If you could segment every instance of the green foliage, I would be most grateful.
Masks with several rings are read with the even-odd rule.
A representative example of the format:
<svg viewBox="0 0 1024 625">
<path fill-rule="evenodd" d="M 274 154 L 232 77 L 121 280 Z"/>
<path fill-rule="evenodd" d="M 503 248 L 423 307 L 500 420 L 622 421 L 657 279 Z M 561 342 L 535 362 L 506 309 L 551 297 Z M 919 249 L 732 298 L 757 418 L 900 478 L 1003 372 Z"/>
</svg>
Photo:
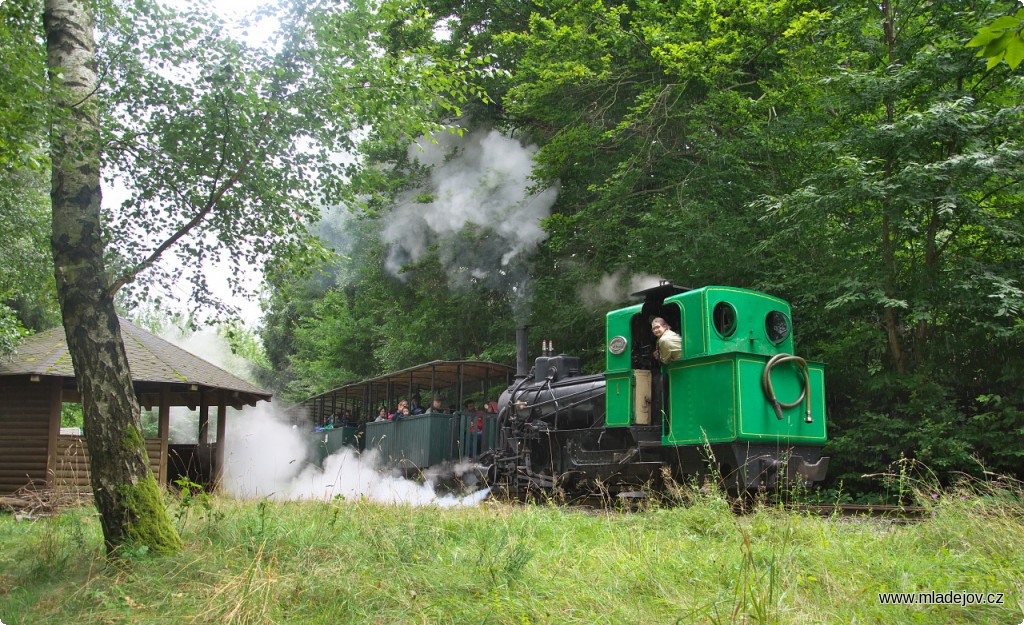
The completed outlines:
<svg viewBox="0 0 1024 625">
<path fill-rule="evenodd" d="M 980 28 L 977 35 L 966 44 L 967 47 L 980 47 L 977 56 L 987 59 L 987 69 L 991 70 L 1001 62 L 1005 61 L 1011 70 L 1017 68 L 1024 59 L 1024 8 L 1020 8 L 1013 16 L 1003 16 L 996 19 L 991 23 Z"/>
<path fill-rule="evenodd" d="M 232 353 L 262 369 L 267 369 L 269 366 L 262 346 L 253 332 L 244 327 L 242 323 L 236 320 L 235 322 L 222 325 L 218 328 L 218 332 L 227 340 Z"/>
<path fill-rule="evenodd" d="M 41 19 L 42 3 L 38 0 L 8 0 L 0 4 L 0 55 L 3 70 L 0 74 L 0 175 L 5 175 L 17 168 L 41 169 L 48 163 L 45 146 L 47 112 L 46 57 Z"/>
<path fill-rule="evenodd" d="M 0 168 L 0 266 L 4 267 L 0 275 L 0 354 L 9 352 L 26 330 L 37 331 L 49 328 L 59 323 L 52 259 L 49 242 L 50 223 L 46 171 L 26 168 L 10 169 Z"/>
<path fill-rule="evenodd" d="M 84 423 L 84 415 L 82 405 L 78 403 L 65 402 L 61 404 L 61 427 L 82 427 Z"/>
<path fill-rule="evenodd" d="M 180 534 L 183 530 L 190 516 L 195 512 L 204 516 L 209 524 L 224 519 L 224 514 L 214 508 L 214 499 L 204 488 L 201 484 L 195 483 L 186 476 L 181 476 L 173 482 L 177 489 L 177 507 L 174 513 L 177 524 L 177 529 Z"/>
<path fill-rule="evenodd" d="M 383 271 L 379 232 L 397 205 L 414 195 L 426 208 L 425 172 L 409 157 L 410 133 L 390 121 L 403 107 L 383 110 L 383 123 L 359 148 L 363 160 L 352 167 L 351 205 L 369 216 L 341 260 L 322 265 L 316 278 L 275 277 L 265 334 L 268 356 L 297 396 L 357 377 L 455 353 L 509 354 L 512 324 L 530 322 L 534 336 L 556 339 L 559 350 L 580 354 L 589 372 L 603 368 L 602 314 L 657 276 L 688 286 L 721 283 L 763 289 L 793 301 L 799 352 L 827 363 L 833 476 L 858 496 L 878 485 L 860 477 L 902 457 L 926 460 L 943 479 L 984 466 L 1003 472 L 1020 471 L 1019 451 L 998 441 L 1022 433 L 1024 397 L 1014 383 L 1024 369 L 1024 302 L 1020 171 L 1024 155 L 1020 81 L 989 73 L 963 44 L 986 23 L 983 51 L 1017 32 L 1006 15 L 1013 2 L 895 2 L 830 7 L 792 0 L 697 2 L 674 6 L 640 0 L 627 3 L 552 3 L 495 7 L 490 3 L 433 1 L 417 5 L 407 20 L 370 33 L 389 64 L 418 57 L 461 63 L 461 50 L 474 50 L 486 71 L 461 76 L 492 96 L 465 107 L 474 117 L 457 121 L 467 129 L 498 127 L 539 145 L 533 173 L 537 187 L 558 184 L 559 198 L 543 226 L 548 237 L 514 286 L 471 291 L 493 302 L 475 312 L 506 317 L 495 324 L 460 315 L 469 300 L 445 287 L 443 249 L 406 265 L 397 280 Z M 427 104 L 403 110 L 447 123 L 452 110 Z M 437 41 L 430 24 L 448 24 L 447 38 Z M 484 241 L 487 231 L 466 229 L 463 239 Z M 1008 43 L 1000 58 L 1012 64 L 1015 44 Z M 351 25 L 372 14 L 356 11 Z M 381 115 L 378 103 L 360 108 Z"/>
<path fill-rule="evenodd" d="M 998 68 L 1020 68 L 1022 11 L 1016 2 L 893 2 L 830 6 L 792 0 L 696 2 L 506 3 L 389 0 L 345 4 L 292 2 L 281 7 L 282 31 L 274 49 L 254 49 L 229 37 L 217 19 L 203 10 L 177 13 L 144 3 L 107 9 L 102 20 L 107 176 L 127 182 L 129 198 L 107 212 L 119 275 L 127 280 L 145 268 L 157 237 L 173 238 L 194 219 L 201 229 L 175 240 L 182 261 L 157 267 L 152 279 L 194 287 L 197 306 L 206 299 L 204 278 L 191 272 L 206 260 L 229 255 L 238 267 L 271 261 L 263 339 L 267 362 L 260 382 L 278 381 L 295 398 L 357 378 L 435 358 L 477 357 L 512 362 L 512 328 L 523 321 L 598 372 L 603 364 L 602 312 L 622 303 L 643 277 L 663 277 L 688 286 L 721 283 L 765 289 L 793 301 L 799 352 L 827 363 L 834 476 L 855 492 L 874 487 L 861 476 L 902 457 L 926 460 L 944 480 L 960 471 L 1020 471 L 1020 452 L 1004 442 L 1024 432 L 1024 396 L 1016 383 L 1024 369 L 1024 264 L 1020 174 L 1024 154 L 1020 80 Z M 507 271 L 502 285 L 480 279 L 460 258 L 487 248 L 491 226 L 472 226 L 396 270 L 380 236 L 395 208 L 413 196 L 425 211 L 437 192 L 424 184 L 430 172 L 410 155 L 409 145 L 437 131 L 461 133 L 495 128 L 537 144 L 533 184 L 560 189 L 539 254 Z M 9 349 L 23 329 L 37 330 L 55 322 L 48 254 L 42 143 L 43 61 L 36 2 L 8 0 L 0 8 L 0 49 L 10 72 L 0 77 L 0 166 L 6 168 L 0 191 L 0 350 Z M 322 214 L 360 214 L 323 236 L 322 246 L 309 235 Z M 260 356 L 248 333 L 234 327 L 226 332 L 241 352 Z M 125 301 L 147 295 L 145 280 Z"/>
<path fill-rule="evenodd" d="M 761 259 L 746 252 L 759 237 L 755 218 L 742 210 L 743 203 L 767 189 L 765 152 L 752 136 L 756 119 L 769 113 L 760 84 L 780 64 L 780 38 L 792 21 L 802 17 L 802 7 L 792 2 L 738 2 L 706 3 L 671 12 L 657 2 L 628 3 L 560 3 L 531 15 L 528 28 L 495 35 L 502 55 L 516 60 L 504 106 L 529 136 L 541 143 L 536 172 L 543 180 L 558 180 L 561 190 L 554 214 L 543 224 L 550 236 L 536 262 L 532 312 L 537 334 L 563 337 L 559 347 L 583 354 L 590 370 L 602 368 L 600 313 L 626 302 L 628 294 L 660 277 L 691 287 L 715 282 L 755 287 Z M 585 293 L 610 280 L 622 283 L 616 295 L 595 304 Z"/>
<path fill-rule="evenodd" d="M 19 341 L 26 333 L 16 316 L 15 311 L 8 307 L 6 304 L 0 303 L 0 357 L 7 355 L 14 351 Z"/>
<path fill-rule="evenodd" d="M 888 4 L 890 13 L 837 14 L 825 31 L 827 48 L 846 60 L 838 73 L 829 64 L 793 57 L 804 72 L 802 94 L 818 104 L 791 111 L 776 140 L 779 145 L 804 145 L 806 128 L 815 127 L 817 161 L 803 163 L 799 182 L 789 192 L 751 204 L 763 210 L 768 235 L 755 251 L 772 258 L 765 286 L 815 313 L 796 322 L 814 357 L 829 362 L 833 401 L 830 445 L 837 476 L 852 484 L 874 464 L 893 462 L 901 453 L 924 460 L 945 478 L 957 471 L 977 471 L 977 458 L 996 471 L 1015 471 L 1020 458 L 993 449 L 992 437 L 1020 432 L 1022 396 L 1000 405 L 999 416 L 983 413 L 975 397 L 1001 392 L 1024 363 L 1015 357 L 1020 345 L 1019 283 L 1024 222 L 1013 206 L 1020 201 L 1021 130 L 1020 84 L 1009 82 L 992 85 L 959 42 L 972 24 L 957 2 L 925 7 L 900 2 Z M 779 97 L 794 90 L 790 81 L 768 92 Z M 894 21 L 901 23 L 897 35 L 885 37 Z M 992 350 L 1012 355 L 992 360 Z M 973 19 L 986 16 L 983 6 Z M 986 421 L 997 428 L 977 427 Z"/>
<path fill-rule="evenodd" d="M 298 108 L 303 77 L 287 67 L 297 50 L 286 43 L 276 55 L 231 39 L 221 22 L 206 10 L 194 9 L 181 12 L 150 3 L 116 6 L 100 16 L 100 60 L 106 74 L 101 95 L 104 104 L 105 178 L 126 188 L 127 196 L 118 206 L 107 206 L 106 225 L 115 250 L 113 288 L 129 285 L 128 303 L 148 294 L 155 284 L 167 289 L 188 284 L 196 307 L 212 303 L 204 272 L 206 262 L 226 261 L 230 285 L 237 293 L 244 267 L 257 266 L 274 254 L 316 257 L 316 245 L 308 245 L 306 226 L 318 213 L 307 189 L 321 151 L 300 152 L 296 144 L 322 127 L 313 127 Z M 164 253 L 177 255 L 178 263 L 158 262 Z"/>
</svg>

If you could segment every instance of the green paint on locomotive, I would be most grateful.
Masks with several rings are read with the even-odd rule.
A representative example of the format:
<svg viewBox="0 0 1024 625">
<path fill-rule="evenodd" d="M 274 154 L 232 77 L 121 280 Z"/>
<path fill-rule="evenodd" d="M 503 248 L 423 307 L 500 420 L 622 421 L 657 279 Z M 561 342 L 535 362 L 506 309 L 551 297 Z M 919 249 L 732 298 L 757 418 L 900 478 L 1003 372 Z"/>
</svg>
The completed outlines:
<svg viewBox="0 0 1024 625">
<path fill-rule="evenodd" d="M 810 393 L 809 401 L 781 410 L 783 419 L 779 419 L 762 386 L 762 375 L 772 355 L 794 353 L 790 305 L 783 300 L 763 293 L 738 288 L 710 286 L 667 297 L 662 304 L 669 310 L 678 309 L 679 320 L 670 322 L 682 337 L 682 359 L 661 368 L 667 379 L 668 409 L 653 419 L 662 425 L 662 443 L 667 446 L 735 442 L 807 444 L 823 444 L 827 439 L 824 396 L 824 365 L 807 362 L 807 373 L 793 363 L 781 363 L 771 369 L 770 378 L 776 398 L 783 403 L 794 403 L 805 390 Z M 636 425 L 637 373 L 631 368 L 637 345 L 652 345 L 648 319 L 639 319 L 643 304 L 608 312 L 606 328 L 606 423 L 610 428 Z M 633 337 L 634 331 L 649 334 Z M 809 404 L 811 421 L 806 421 Z"/>
<path fill-rule="evenodd" d="M 634 424 L 636 418 L 634 406 L 635 388 L 635 378 L 631 363 L 634 344 L 632 339 L 631 322 L 641 312 L 642 304 L 609 312 L 606 321 L 606 369 L 605 373 L 606 387 L 606 426 L 611 427 L 622 427 Z M 625 340 L 624 352 L 617 354 L 609 348 L 613 340 Z"/>
</svg>

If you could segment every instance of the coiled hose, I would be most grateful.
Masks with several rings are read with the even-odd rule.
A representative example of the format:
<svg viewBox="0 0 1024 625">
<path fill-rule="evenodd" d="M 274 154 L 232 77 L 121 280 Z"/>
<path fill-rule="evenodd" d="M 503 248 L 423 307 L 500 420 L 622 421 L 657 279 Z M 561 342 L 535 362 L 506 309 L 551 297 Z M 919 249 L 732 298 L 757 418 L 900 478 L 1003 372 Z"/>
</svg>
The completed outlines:
<svg viewBox="0 0 1024 625">
<path fill-rule="evenodd" d="M 809 371 L 806 361 L 802 358 L 791 354 L 779 353 L 769 359 L 762 374 L 762 389 L 766 397 L 771 404 L 779 421 L 784 418 L 783 409 L 792 409 L 805 402 L 805 423 L 812 423 L 811 406 L 811 397 Z M 785 362 L 792 362 L 801 374 L 801 394 L 794 402 L 780 402 L 775 393 L 771 379 L 771 372 L 774 367 Z"/>
</svg>

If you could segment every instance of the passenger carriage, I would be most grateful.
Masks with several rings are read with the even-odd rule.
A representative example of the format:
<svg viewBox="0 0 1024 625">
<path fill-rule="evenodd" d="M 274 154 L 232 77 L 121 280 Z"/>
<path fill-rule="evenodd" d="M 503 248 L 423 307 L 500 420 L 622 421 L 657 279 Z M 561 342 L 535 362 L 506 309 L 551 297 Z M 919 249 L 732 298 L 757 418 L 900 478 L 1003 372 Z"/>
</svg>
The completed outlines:
<svg viewBox="0 0 1024 625">
<path fill-rule="evenodd" d="M 435 361 L 384 375 L 344 385 L 308 399 L 288 411 L 296 422 L 314 430 L 311 436 L 311 460 L 318 464 L 345 445 L 363 451 L 376 450 L 384 464 L 412 473 L 446 462 L 477 459 L 485 451 L 494 447 L 498 439 L 497 414 L 482 414 L 484 403 L 495 399 L 512 382 L 513 367 L 484 361 Z M 419 394 L 424 408 L 429 406 L 434 395 L 443 396 L 443 414 L 419 414 L 381 422 L 373 421 L 381 405 L 392 411 L 400 398 L 406 399 Z M 472 398 L 479 406 L 481 412 L 470 414 L 463 410 L 464 402 Z M 347 410 L 352 418 L 346 423 L 336 418 Z"/>
</svg>

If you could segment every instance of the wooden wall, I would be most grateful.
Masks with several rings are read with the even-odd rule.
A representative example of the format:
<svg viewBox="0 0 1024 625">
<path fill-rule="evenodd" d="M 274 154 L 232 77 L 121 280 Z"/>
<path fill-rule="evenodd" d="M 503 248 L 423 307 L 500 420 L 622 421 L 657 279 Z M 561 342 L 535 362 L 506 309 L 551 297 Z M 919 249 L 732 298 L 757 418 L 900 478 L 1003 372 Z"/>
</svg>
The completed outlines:
<svg viewBox="0 0 1024 625">
<path fill-rule="evenodd" d="M 86 492 L 90 491 L 87 451 L 83 436 L 59 435 L 62 379 L 45 377 L 35 383 L 27 376 L 2 376 L 0 380 L 0 494 L 10 494 L 25 486 L 77 489 Z M 161 473 L 162 447 L 160 438 L 146 439 L 146 446 L 153 472 L 161 484 L 166 480 L 166 475 Z"/>
<path fill-rule="evenodd" d="M 55 388 L 52 379 L 44 379 L 38 382 L 31 382 L 27 376 L 0 376 L 0 494 L 13 492 L 19 488 L 28 484 L 44 486 L 47 479 L 49 435 Z"/>
<path fill-rule="evenodd" d="M 82 492 L 87 492 L 91 490 L 88 464 L 87 447 L 84 437 L 73 435 L 59 435 L 57 447 L 58 450 L 54 475 L 53 487 L 60 489 L 75 490 Z M 152 471 L 159 481 L 161 442 L 159 438 L 146 438 L 146 446 Z"/>
</svg>

